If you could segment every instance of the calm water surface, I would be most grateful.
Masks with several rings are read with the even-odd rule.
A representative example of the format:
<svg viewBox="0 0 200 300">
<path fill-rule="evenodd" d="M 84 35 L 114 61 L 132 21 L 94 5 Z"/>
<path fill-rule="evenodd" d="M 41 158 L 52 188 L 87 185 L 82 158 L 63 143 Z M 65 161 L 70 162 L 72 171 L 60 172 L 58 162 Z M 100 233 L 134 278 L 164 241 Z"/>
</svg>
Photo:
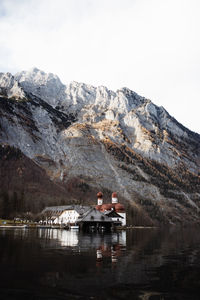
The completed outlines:
<svg viewBox="0 0 200 300">
<path fill-rule="evenodd" d="M 0 299 L 88 299 L 127 299 L 148 300 L 168 299 L 193 300 L 200 299 L 200 237 L 198 229 L 184 229 L 170 228 L 166 230 L 145 228 L 147 229 L 134 229 L 117 233 L 107 234 L 84 234 L 80 232 L 55 229 L 0 229 Z"/>
</svg>

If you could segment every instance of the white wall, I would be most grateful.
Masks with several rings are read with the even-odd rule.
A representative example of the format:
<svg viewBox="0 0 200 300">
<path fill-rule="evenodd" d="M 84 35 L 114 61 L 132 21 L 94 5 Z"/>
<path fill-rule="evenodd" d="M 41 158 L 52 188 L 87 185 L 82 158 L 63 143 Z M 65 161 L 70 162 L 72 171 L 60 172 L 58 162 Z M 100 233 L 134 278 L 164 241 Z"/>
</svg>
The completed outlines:
<svg viewBox="0 0 200 300">
<path fill-rule="evenodd" d="M 123 219 L 120 219 L 122 223 L 122 226 L 126 226 L 126 213 L 117 212 L 119 215 L 123 217 Z"/>
<path fill-rule="evenodd" d="M 76 223 L 79 215 L 77 211 L 73 210 L 66 210 L 64 211 L 63 211 L 59 217 L 54 220 L 54 223 L 57 224 L 61 224 Z"/>
</svg>

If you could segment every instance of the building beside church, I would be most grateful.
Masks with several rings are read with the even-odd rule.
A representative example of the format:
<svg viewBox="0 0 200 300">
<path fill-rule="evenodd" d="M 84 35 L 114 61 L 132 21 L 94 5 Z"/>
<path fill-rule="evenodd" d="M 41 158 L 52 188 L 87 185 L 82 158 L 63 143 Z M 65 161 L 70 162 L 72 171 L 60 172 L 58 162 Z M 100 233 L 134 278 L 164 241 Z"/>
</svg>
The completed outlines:
<svg viewBox="0 0 200 300">
<path fill-rule="evenodd" d="M 74 205 L 69 205 L 65 206 L 58 206 L 46 207 L 41 213 L 47 216 L 47 220 L 51 220 L 50 221 L 49 223 L 53 224 L 68 225 L 74 225 L 77 223 L 79 216 L 81 216 L 86 212 L 90 210 L 90 206 Z"/>
</svg>

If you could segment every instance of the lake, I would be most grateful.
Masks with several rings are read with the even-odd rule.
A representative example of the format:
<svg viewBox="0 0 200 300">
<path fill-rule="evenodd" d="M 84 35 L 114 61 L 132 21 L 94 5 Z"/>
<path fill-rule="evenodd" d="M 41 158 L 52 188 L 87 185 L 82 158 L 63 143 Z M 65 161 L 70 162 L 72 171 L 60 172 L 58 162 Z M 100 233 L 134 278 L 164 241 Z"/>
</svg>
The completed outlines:
<svg viewBox="0 0 200 300">
<path fill-rule="evenodd" d="M 198 228 L 178 228 L 172 227 L 164 230 L 156 228 L 138 228 L 107 234 L 99 234 L 95 233 L 87 234 L 77 231 L 71 231 L 56 229 L 0 229 L 0 299 L 31 299 L 35 300 L 72 299 L 133 299 L 142 300 L 187 299 L 193 300 L 200 299 L 200 237 Z"/>
</svg>

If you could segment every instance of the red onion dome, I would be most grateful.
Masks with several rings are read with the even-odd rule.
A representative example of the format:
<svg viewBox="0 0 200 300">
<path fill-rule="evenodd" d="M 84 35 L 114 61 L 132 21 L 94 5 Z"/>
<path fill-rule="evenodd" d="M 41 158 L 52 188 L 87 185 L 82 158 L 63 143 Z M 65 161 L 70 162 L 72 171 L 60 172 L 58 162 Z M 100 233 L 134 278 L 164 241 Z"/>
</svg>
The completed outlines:
<svg viewBox="0 0 200 300">
<path fill-rule="evenodd" d="M 116 213 L 117 212 L 124 212 L 125 210 L 124 205 L 123 205 L 119 203 L 118 202 L 115 206 Z"/>
<path fill-rule="evenodd" d="M 97 195 L 98 198 L 102 198 L 103 196 L 102 192 L 98 192 Z"/>
<path fill-rule="evenodd" d="M 117 198 L 117 193 L 115 192 L 112 193 L 112 198 Z"/>
</svg>

